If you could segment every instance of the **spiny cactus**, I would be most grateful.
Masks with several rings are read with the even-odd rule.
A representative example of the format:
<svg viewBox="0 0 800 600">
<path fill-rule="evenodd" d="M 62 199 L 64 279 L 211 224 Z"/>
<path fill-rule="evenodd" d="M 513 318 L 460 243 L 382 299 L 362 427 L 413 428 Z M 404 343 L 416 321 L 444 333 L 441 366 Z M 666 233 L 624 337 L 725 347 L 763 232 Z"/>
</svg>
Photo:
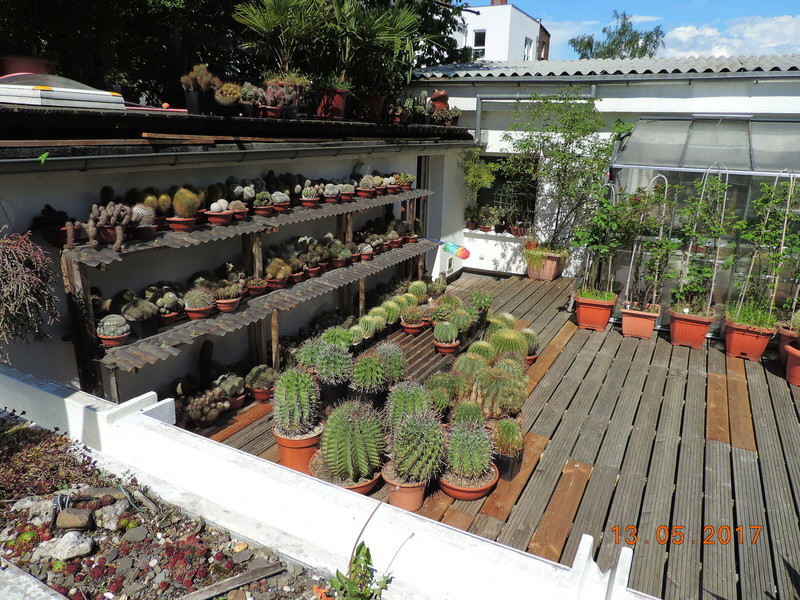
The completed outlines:
<svg viewBox="0 0 800 600">
<path fill-rule="evenodd" d="M 327 343 L 336 345 L 346 349 L 352 344 L 352 336 L 349 330 L 338 326 L 330 327 L 323 331 L 320 337 L 321 340 Z"/>
<path fill-rule="evenodd" d="M 359 187 L 363 189 L 374 189 L 375 185 L 373 177 L 369 175 L 366 175 L 361 178 L 358 188 Z"/>
<path fill-rule="evenodd" d="M 276 383 L 273 401 L 274 428 L 281 435 L 287 437 L 303 435 L 312 431 L 317 427 L 319 420 L 318 408 L 319 404 L 319 392 L 311 374 L 301 369 L 291 369 L 284 372 Z"/>
<path fill-rule="evenodd" d="M 195 287 L 185 294 L 184 299 L 185 307 L 189 309 L 197 309 L 206 308 L 214 305 L 215 301 L 214 295 L 206 288 L 200 287 Z"/>
<path fill-rule="evenodd" d="M 476 354 L 489 361 L 493 360 L 497 353 L 494 347 L 488 341 L 480 341 L 473 342 L 468 348 L 468 352 Z"/>
<path fill-rule="evenodd" d="M 215 290 L 216 299 L 221 300 L 227 300 L 239 298 L 242 296 L 243 290 L 242 285 L 238 283 L 223 282 L 223 284 Z"/>
<path fill-rule="evenodd" d="M 444 434 L 436 416 L 432 411 L 412 413 L 401 420 L 393 435 L 392 455 L 395 470 L 404 482 L 426 482 L 432 479 L 440 472 L 444 455 Z"/>
<path fill-rule="evenodd" d="M 450 313 L 449 322 L 455 326 L 459 332 L 464 332 L 468 330 L 477 319 L 472 316 L 470 312 L 463 308 L 457 308 Z"/>
<path fill-rule="evenodd" d="M 351 344 L 357 344 L 362 341 L 363 341 L 364 337 L 364 332 L 359 325 L 354 325 L 348 329 L 351 339 Z"/>
<path fill-rule="evenodd" d="M 523 378 L 516 377 L 501 369 L 490 367 L 479 372 L 475 378 L 474 394 L 477 402 L 482 406 L 486 418 L 499 418 L 518 414 L 524 403 L 527 395 L 526 384 Z"/>
<path fill-rule="evenodd" d="M 427 393 L 431 400 L 432 405 L 435 412 L 440 417 L 445 414 L 451 405 L 451 398 L 446 390 L 440 388 L 426 389 Z"/>
<path fill-rule="evenodd" d="M 383 363 L 379 357 L 373 354 L 360 356 L 354 361 L 351 383 L 351 387 L 359 391 L 366 392 L 375 392 L 384 388 L 387 382 Z"/>
<path fill-rule="evenodd" d="M 266 191 L 261 191 L 256 194 L 253 203 L 253 207 L 266 206 L 272 206 L 273 203 L 271 193 Z"/>
<path fill-rule="evenodd" d="M 482 425 L 463 423 L 453 424 L 449 434 L 446 447 L 446 455 L 448 474 L 453 476 L 457 479 L 465 482 L 479 478 L 488 473 L 491 468 L 493 450 L 491 440 L 487 431 Z"/>
<path fill-rule="evenodd" d="M 503 359 L 495 361 L 493 365 L 494 367 L 505 371 L 515 377 L 521 378 L 525 376 L 525 364 L 511 358 L 503 358 Z"/>
<path fill-rule="evenodd" d="M 437 323 L 433 331 L 433 336 L 436 341 L 442 344 L 449 344 L 453 343 L 457 340 L 459 331 L 455 325 L 447 321 L 442 321 L 444 322 Z"/>
<path fill-rule="evenodd" d="M 472 380 L 479 372 L 487 368 L 489 364 L 487 360 L 481 356 L 471 352 L 467 352 L 456 359 L 453 364 L 452 371 L 457 374 L 465 376 L 468 380 Z"/>
<path fill-rule="evenodd" d="M 414 412 L 428 411 L 433 408 L 431 399 L 429 395 L 423 387 L 417 383 L 408 381 L 402 381 L 393 388 L 388 397 L 385 409 L 386 421 L 390 430 L 394 432 L 403 417 Z"/>
<path fill-rule="evenodd" d="M 115 337 L 127 334 L 130 330 L 130 327 L 126 319 L 120 315 L 111 314 L 104 317 L 99 321 L 97 328 L 97 334 L 106 337 Z"/>
<path fill-rule="evenodd" d="M 317 193 L 315 188 L 311 187 L 307 187 L 303 189 L 301 193 L 301 197 L 305 199 L 310 199 L 317 198 Z"/>
<path fill-rule="evenodd" d="M 378 306 L 373 308 L 368 311 L 368 316 L 375 316 L 379 317 L 383 320 L 388 322 L 388 313 L 382 307 Z"/>
<path fill-rule="evenodd" d="M 350 379 L 353 363 L 352 356 L 345 347 L 320 341 L 320 349 L 316 357 L 315 368 L 319 378 L 322 382 L 333 385 L 337 385 L 345 382 Z"/>
<path fill-rule="evenodd" d="M 527 354 L 528 356 L 536 354 L 538 347 L 539 341 L 538 336 L 531 328 L 525 328 L 519 331 L 525 338 L 528 348 Z"/>
<path fill-rule="evenodd" d="M 464 401 L 458 403 L 454 408 L 451 415 L 451 423 L 478 423 L 482 424 L 484 421 L 484 417 L 482 409 L 476 402 Z"/>
<path fill-rule="evenodd" d="M 521 355 L 527 355 L 528 345 L 526 338 L 521 332 L 516 330 L 503 328 L 496 331 L 489 336 L 489 341 L 498 354 L 508 352 L 515 352 Z"/>
<path fill-rule="evenodd" d="M 214 381 L 214 386 L 221 388 L 229 398 L 235 398 L 242 395 L 245 390 L 245 379 L 232 373 L 228 373 L 222 375 L 215 380 Z"/>
<path fill-rule="evenodd" d="M 419 298 L 413 294 L 407 292 L 407 293 L 402 294 L 402 296 L 406 301 L 409 307 L 410 306 L 414 306 L 419 304 Z"/>
<path fill-rule="evenodd" d="M 485 339 L 489 339 L 494 332 L 503 329 L 514 329 L 516 322 L 516 318 L 512 315 L 508 313 L 500 313 L 502 314 L 490 315 L 487 320 L 488 325 L 485 334 Z"/>
<path fill-rule="evenodd" d="M 427 296 L 427 283 L 423 281 L 418 280 L 410 283 L 408 287 L 408 292 L 414 295 L 419 298 Z"/>
<path fill-rule="evenodd" d="M 324 347 L 322 343 L 316 339 L 308 339 L 299 347 L 295 353 L 295 358 L 299 366 L 309 369 L 316 370 L 316 366 L 318 362 L 320 353 L 323 351 Z"/>
<path fill-rule="evenodd" d="M 431 282 L 428 286 L 427 292 L 429 296 L 435 297 L 439 296 L 444 293 L 447 287 L 446 282 L 437 280 Z"/>
<path fill-rule="evenodd" d="M 401 312 L 410 306 L 416 306 L 417 302 L 415 301 L 413 305 L 410 305 L 407 298 L 402 295 L 398 295 L 391 298 L 390 300 L 394 302 L 400 306 Z"/>
<path fill-rule="evenodd" d="M 493 440 L 496 453 L 504 456 L 515 456 L 522 452 L 524 445 L 524 436 L 520 426 L 514 419 L 503 419 L 497 422 L 493 435 Z"/>
<path fill-rule="evenodd" d="M 120 313 L 127 321 L 143 321 L 158 315 L 158 308 L 154 303 L 138 298 L 134 298 L 133 300 L 123 306 Z"/>
<path fill-rule="evenodd" d="M 408 325 L 420 325 L 423 321 L 424 312 L 417 306 L 411 306 L 402 310 L 401 314 L 401 318 L 404 323 Z"/>
<path fill-rule="evenodd" d="M 132 222 L 137 223 L 139 227 L 149 227 L 154 225 L 155 219 L 155 209 L 144 203 L 137 203 L 132 208 Z"/>
<path fill-rule="evenodd" d="M 471 294 L 469 298 L 469 303 L 476 307 L 478 310 L 484 311 L 489 309 L 493 301 L 493 299 L 491 295 L 485 292 L 480 291 L 476 291 Z"/>
<path fill-rule="evenodd" d="M 186 188 L 179 188 L 173 196 L 172 203 L 174 212 L 177 217 L 184 218 L 190 218 L 195 217 L 200 206 L 200 198 L 197 194 Z"/>
<path fill-rule="evenodd" d="M 356 482 L 363 479 L 371 479 L 379 469 L 384 448 L 384 436 L 379 414 L 372 407 L 360 402 L 345 402 L 336 408 L 329 416 L 321 439 L 321 453 L 326 465 L 334 477 L 341 480 Z"/>
<path fill-rule="evenodd" d="M 405 373 L 405 357 L 400 346 L 394 343 L 385 342 L 374 348 L 374 354 L 378 357 L 382 364 L 386 381 L 390 385 L 401 380 Z"/>
<path fill-rule="evenodd" d="M 99 244 L 97 237 L 98 227 L 113 227 L 115 231 L 116 237 L 115 242 L 112 247 L 116 252 L 120 250 L 123 242 L 125 227 L 132 221 L 132 212 L 131 208 L 123 204 L 117 204 L 112 201 L 104 206 L 93 205 L 87 222 L 82 225 L 88 236 L 90 245 L 96 248 Z"/>
<path fill-rule="evenodd" d="M 231 106 L 239 102 L 241 98 L 241 86 L 235 83 L 227 82 L 218 87 L 215 91 L 214 96 L 215 100 L 222 106 Z"/>
<path fill-rule="evenodd" d="M 385 313 L 387 322 L 390 323 L 397 323 L 399 319 L 401 311 L 401 308 L 399 304 L 393 301 L 389 300 L 384 302 L 381 307 Z"/>
<path fill-rule="evenodd" d="M 272 388 L 279 377 L 279 373 L 270 367 L 262 364 L 254 367 L 250 370 L 245 378 L 245 383 L 254 389 L 259 389 L 266 390 Z"/>
<path fill-rule="evenodd" d="M 436 373 L 428 378 L 425 383 L 425 388 L 430 391 L 438 389 L 442 390 L 447 393 L 450 403 L 455 398 L 464 385 L 463 376 L 459 375 L 451 371 L 449 372 L 442 372 Z"/>
</svg>

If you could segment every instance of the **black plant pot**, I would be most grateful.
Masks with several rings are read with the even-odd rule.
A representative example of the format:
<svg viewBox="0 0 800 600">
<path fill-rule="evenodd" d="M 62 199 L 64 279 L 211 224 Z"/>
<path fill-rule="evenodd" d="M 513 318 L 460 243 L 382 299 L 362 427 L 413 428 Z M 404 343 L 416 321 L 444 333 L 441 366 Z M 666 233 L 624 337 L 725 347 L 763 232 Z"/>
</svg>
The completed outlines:
<svg viewBox="0 0 800 600">
<path fill-rule="evenodd" d="M 485 329 L 487 322 L 488 310 L 484 310 L 479 312 L 479 318 L 477 323 L 478 327 L 481 331 Z"/>
<path fill-rule="evenodd" d="M 201 92 L 193 90 L 184 90 L 186 106 L 188 114 L 193 115 L 198 115 L 203 114 L 201 111 Z"/>
<path fill-rule="evenodd" d="M 158 316 L 156 315 L 148 319 L 140 321 L 129 321 L 130 330 L 138 339 L 142 339 L 149 337 L 158 333 Z"/>
<path fill-rule="evenodd" d="M 453 116 L 451 119 L 450 125 L 453 126 L 458 126 L 459 116 Z"/>
<path fill-rule="evenodd" d="M 319 382 L 320 396 L 321 401 L 324 405 L 335 406 L 348 398 L 350 391 L 347 383 L 339 384 L 329 384 L 321 381 Z"/>
<path fill-rule="evenodd" d="M 512 481 L 521 470 L 522 456 L 521 452 L 514 456 L 507 456 L 499 454 L 495 455 L 495 464 L 498 469 L 500 479 L 507 481 Z"/>
<path fill-rule="evenodd" d="M 350 345 L 350 352 L 355 355 L 356 354 L 360 353 L 364 348 L 364 344 L 363 340 L 362 340 L 357 343 L 353 344 Z"/>
<path fill-rule="evenodd" d="M 366 403 L 377 409 L 382 409 L 386 401 L 388 390 L 384 389 L 372 392 L 367 392 L 348 388 L 348 392 L 347 395 L 348 399 Z"/>
<path fill-rule="evenodd" d="M 258 117 L 258 112 L 256 104 L 249 102 L 241 102 L 240 105 L 241 113 L 243 117 L 254 118 Z"/>
</svg>

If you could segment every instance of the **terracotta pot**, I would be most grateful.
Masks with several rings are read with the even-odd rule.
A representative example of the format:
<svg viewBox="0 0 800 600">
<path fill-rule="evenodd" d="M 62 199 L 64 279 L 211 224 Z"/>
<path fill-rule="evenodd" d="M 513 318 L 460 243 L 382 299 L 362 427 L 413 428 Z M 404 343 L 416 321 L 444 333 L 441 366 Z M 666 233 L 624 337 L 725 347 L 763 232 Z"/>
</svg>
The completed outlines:
<svg viewBox="0 0 800 600">
<path fill-rule="evenodd" d="M 278 212 L 287 212 L 290 210 L 291 202 L 283 202 L 279 203 L 275 203 L 273 206 L 275 211 Z"/>
<path fill-rule="evenodd" d="M 489 232 L 492 230 L 492 226 L 484 226 L 482 225 L 478 227 L 481 232 Z"/>
<path fill-rule="evenodd" d="M 207 223 L 207 218 L 206 213 L 208 212 L 207 209 L 199 209 L 196 214 L 197 224 L 197 225 L 201 225 Z"/>
<path fill-rule="evenodd" d="M 248 294 L 252 296 L 256 296 L 263 295 L 266 291 L 269 285 L 265 284 L 260 286 L 252 285 L 248 286 Z"/>
<path fill-rule="evenodd" d="M 305 276 L 305 272 L 301 271 L 296 273 L 291 273 L 288 277 L 289 282 L 293 284 L 299 283 L 299 282 L 303 280 Z"/>
<path fill-rule="evenodd" d="M 538 358 L 538 354 L 534 354 L 532 355 L 527 355 L 525 358 L 525 362 L 526 366 L 531 366 L 535 363 Z"/>
<path fill-rule="evenodd" d="M 402 238 L 397 238 L 399 239 L 390 240 L 388 243 L 390 248 L 395 249 L 393 248 L 398 248 L 402 246 Z"/>
<path fill-rule="evenodd" d="M 323 199 L 325 203 L 332 203 L 330 204 L 338 203 L 340 200 L 338 195 L 334 195 L 336 196 L 323 196 Z"/>
<path fill-rule="evenodd" d="M 259 106 L 259 111 L 262 118 L 279 118 L 281 115 L 281 107 Z"/>
<path fill-rule="evenodd" d="M 576 295 L 574 299 L 575 305 L 575 311 L 578 327 L 584 329 L 591 329 L 597 331 L 603 331 L 609 322 L 616 300 L 616 294 L 613 300 L 608 301 L 588 299 L 582 298 Z"/>
<path fill-rule="evenodd" d="M 252 209 L 255 214 L 259 216 L 269 216 L 273 214 L 274 210 L 274 206 L 270 205 L 268 206 L 257 206 Z"/>
<path fill-rule="evenodd" d="M 330 261 L 330 268 L 332 269 L 341 268 L 345 266 L 346 260 L 342 258 L 332 258 Z"/>
<path fill-rule="evenodd" d="M 313 278 L 321 276 L 320 275 L 321 267 L 318 266 L 313 268 L 307 268 L 306 270 L 306 274 L 307 272 L 309 278 Z"/>
<path fill-rule="evenodd" d="M 403 191 L 410 191 L 412 188 L 412 184 L 410 183 L 407 183 L 400 185 L 400 190 Z"/>
<path fill-rule="evenodd" d="M 302 207 L 313 208 L 318 207 L 320 202 L 319 198 L 316 197 L 312 198 L 302 198 L 301 203 Z"/>
<path fill-rule="evenodd" d="M 457 500 L 464 500 L 469 501 L 479 499 L 487 495 L 492 488 L 497 482 L 499 475 L 498 468 L 492 463 L 491 467 L 493 471 L 494 475 L 490 483 L 486 485 L 474 488 L 461 486 L 447 482 L 443 478 L 439 478 L 439 484 L 442 490 L 448 495 Z"/>
<path fill-rule="evenodd" d="M 362 483 L 348 486 L 349 485 L 340 486 L 359 494 L 367 494 L 373 490 L 377 484 L 381 476 L 380 470 L 372 479 Z M 324 481 L 327 480 L 319 474 L 317 470 L 319 467 L 317 463 L 322 460 L 319 450 L 313 456 L 309 466 L 311 474 L 315 477 Z"/>
<path fill-rule="evenodd" d="M 524 453 L 520 452 L 513 456 L 508 456 L 499 454 L 495 455 L 495 466 L 497 467 L 499 474 L 499 479 L 502 479 L 506 481 L 512 481 L 520 471 L 522 462 L 523 454 Z"/>
<path fill-rule="evenodd" d="M 233 211 L 228 210 L 220 212 L 216 213 L 212 212 L 207 212 L 206 215 L 208 222 L 213 225 L 227 225 L 231 223 L 233 215 Z"/>
<path fill-rule="evenodd" d="M 394 195 L 394 194 L 398 194 L 401 190 L 401 186 L 397 185 L 388 185 L 387 188 L 387 194 Z"/>
<path fill-rule="evenodd" d="M 318 263 L 320 270 L 320 276 L 328 271 L 329 264 L 329 261 L 328 261 Z"/>
<path fill-rule="evenodd" d="M 391 461 L 381 469 L 381 473 L 388 487 L 388 499 L 390 504 L 411 511 L 416 511 L 421 507 L 424 501 L 424 497 L 426 486 L 426 482 L 416 483 L 403 483 L 391 480 L 387 475 L 387 468 L 392 464 Z"/>
<path fill-rule="evenodd" d="M 252 397 L 255 402 L 263 403 L 267 402 L 272 399 L 274 392 L 274 387 L 269 389 L 251 388 L 250 391 Z"/>
<path fill-rule="evenodd" d="M 215 307 L 213 306 L 209 306 L 202 308 L 185 308 L 185 311 L 189 319 L 194 320 L 198 320 L 203 319 L 209 317 L 212 313 Z"/>
<path fill-rule="evenodd" d="M 282 279 L 268 279 L 267 281 L 269 289 L 281 289 L 287 287 L 288 278 Z"/>
<path fill-rule="evenodd" d="M 778 343 L 779 359 L 782 364 L 786 364 L 788 355 L 786 347 L 790 343 L 795 341 L 800 337 L 797 331 L 783 327 L 778 329 Z"/>
<path fill-rule="evenodd" d="M 725 329 L 726 356 L 733 357 L 745 358 L 752 361 L 759 361 L 765 350 L 770 340 L 775 335 L 777 328 L 766 328 L 756 327 L 735 323 L 726 319 L 724 323 Z"/>
<path fill-rule="evenodd" d="M 173 231 L 180 232 L 186 232 L 186 233 L 194 231 L 197 221 L 196 217 L 185 218 L 175 217 L 170 217 L 166 219 L 168 225 Z"/>
<path fill-rule="evenodd" d="M 697 315 L 693 315 L 669 310 L 668 312 L 670 319 L 670 341 L 672 345 L 681 346 L 685 346 L 696 349 L 699 349 L 704 343 L 714 317 L 706 317 Z"/>
<path fill-rule="evenodd" d="M 220 312 L 230 313 L 235 311 L 241 301 L 241 297 L 237 298 L 231 299 L 220 299 L 216 300 L 216 306 Z"/>
<path fill-rule="evenodd" d="M 343 202 L 348 202 L 353 201 L 355 196 L 355 192 L 340 192 L 339 195 L 339 199 Z"/>
<path fill-rule="evenodd" d="M 117 236 L 115 226 L 97 226 L 97 239 L 102 243 L 112 245 L 116 242 Z M 123 238 L 124 236 L 126 228 L 123 226 L 122 230 Z"/>
<path fill-rule="evenodd" d="M 371 198 L 375 197 L 376 193 L 375 188 L 356 188 L 355 193 L 360 198 Z"/>
<path fill-rule="evenodd" d="M 131 334 L 129 332 L 119 336 L 104 336 L 98 335 L 98 337 L 102 343 L 105 348 L 112 348 L 120 346 L 126 343 Z"/>
<path fill-rule="evenodd" d="M 165 224 L 166 217 L 162 215 L 156 215 L 154 218 L 154 223 L 159 230 L 163 229 Z"/>
<path fill-rule="evenodd" d="M 420 333 L 427 327 L 426 323 L 412 324 L 406 324 L 401 318 L 401 326 L 404 332 L 411 335 L 416 335 Z"/>
<path fill-rule="evenodd" d="M 525 235 L 525 227 L 513 226 L 509 225 L 508 228 L 509 232 L 515 237 L 521 237 Z"/>
<path fill-rule="evenodd" d="M 130 229 L 131 235 L 136 239 L 144 241 L 148 241 L 154 239 L 158 228 L 155 224 L 151 226 L 141 226 Z"/>
<path fill-rule="evenodd" d="M 41 232 L 46 241 L 56 248 L 63 248 L 67 243 L 67 226 L 62 227 L 42 227 Z M 74 243 L 77 243 L 82 237 L 83 228 L 79 225 L 74 225 L 73 228 Z"/>
<path fill-rule="evenodd" d="M 478 223 L 475 221 L 466 221 L 465 225 L 467 229 L 473 231 L 477 229 L 478 229 Z"/>
<path fill-rule="evenodd" d="M 800 351 L 795 340 L 786 346 L 787 359 L 785 375 L 787 382 L 793 385 L 800 385 Z"/>
<path fill-rule="evenodd" d="M 344 117 L 348 92 L 347 90 L 340 90 L 327 90 L 323 95 L 317 109 L 317 117 L 340 120 Z"/>
<path fill-rule="evenodd" d="M 405 243 L 417 243 L 418 241 L 418 236 L 416 235 L 405 235 L 404 238 Z"/>
<path fill-rule="evenodd" d="M 245 209 L 231 211 L 233 215 L 233 219 L 237 221 L 242 221 L 246 219 L 249 212 L 249 209 L 245 208 Z"/>
<path fill-rule="evenodd" d="M 560 277 L 563 271 L 565 264 L 565 256 L 558 254 L 547 253 L 544 262 L 539 268 L 527 267 L 527 274 L 530 279 L 546 281 L 552 281 Z"/>
<path fill-rule="evenodd" d="M 387 186 L 376 186 L 375 188 L 377 197 L 378 196 L 383 196 L 388 194 L 388 190 Z"/>
<path fill-rule="evenodd" d="M 360 253 L 360 257 L 362 261 L 366 261 L 374 259 L 373 258 L 375 253 L 373 252 L 363 252 L 365 253 Z"/>
<path fill-rule="evenodd" d="M 229 410 L 239 410 L 243 406 L 246 395 L 242 393 L 242 395 L 236 397 L 228 400 L 229 404 Z"/>
<path fill-rule="evenodd" d="M 434 340 L 433 344 L 435 348 L 439 353 L 444 355 L 453 353 L 457 351 L 460 345 L 459 339 L 451 343 L 442 343 Z"/>
<path fill-rule="evenodd" d="M 313 456 L 320 447 L 321 433 L 297 439 L 285 438 L 275 431 L 274 436 L 279 448 L 280 464 L 284 466 L 306 474 L 310 474 L 309 464 Z"/>
<path fill-rule="evenodd" d="M 375 94 L 362 94 L 360 98 L 362 106 L 362 110 L 360 115 L 362 120 L 374 122 L 379 122 L 382 120 L 386 96 Z"/>
<path fill-rule="evenodd" d="M 362 258 L 361 254 L 360 253 L 356 253 L 351 255 L 350 259 L 349 259 L 351 263 L 354 263 L 361 262 Z"/>
<path fill-rule="evenodd" d="M 643 339 L 649 339 L 654 331 L 656 322 L 661 314 L 661 307 L 659 304 L 657 312 L 652 312 L 630 309 L 621 309 L 622 319 L 622 334 L 626 337 L 633 337 Z"/>
<path fill-rule="evenodd" d="M 158 315 L 158 327 L 166 327 L 172 325 L 179 317 L 180 313 L 176 311 L 171 313 L 161 314 Z"/>
</svg>

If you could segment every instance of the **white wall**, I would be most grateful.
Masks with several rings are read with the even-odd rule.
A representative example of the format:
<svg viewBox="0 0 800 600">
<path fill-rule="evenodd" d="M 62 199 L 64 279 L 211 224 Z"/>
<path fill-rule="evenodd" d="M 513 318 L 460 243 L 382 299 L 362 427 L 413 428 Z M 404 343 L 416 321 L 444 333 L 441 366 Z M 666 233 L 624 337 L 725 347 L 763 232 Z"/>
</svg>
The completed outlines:
<svg viewBox="0 0 800 600">
<path fill-rule="evenodd" d="M 534 56 L 539 30 L 539 23 L 522 11 L 511 4 L 504 5 L 484 6 L 473 7 L 480 15 L 466 12 L 462 13 L 467 31 L 455 35 L 461 47 L 474 47 L 474 30 L 486 30 L 485 56 L 481 60 L 494 61 L 522 61 L 524 54 L 524 41 L 526 36 L 533 41 Z"/>
</svg>

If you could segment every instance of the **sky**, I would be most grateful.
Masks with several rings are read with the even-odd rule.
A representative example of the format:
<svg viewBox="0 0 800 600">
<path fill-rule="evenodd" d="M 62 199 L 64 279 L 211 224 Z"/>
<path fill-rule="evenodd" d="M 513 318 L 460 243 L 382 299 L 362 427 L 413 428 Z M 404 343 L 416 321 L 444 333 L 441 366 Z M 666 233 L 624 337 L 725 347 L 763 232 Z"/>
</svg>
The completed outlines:
<svg viewBox="0 0 800 600">
<path fill-rule="evenodd" d="M 759 2 L 736 0 L 676 0 L 612 2 L 592 0 L 570 0 L 559 2 L 543 2 L 535 0 L 508 0 L 534 18 L 540 18 L 551 35 L 550 59 L 573 59 L 578 57 L 568 45 L 568 40 L 576 35 L 592 33 L 597 38 L 606 39 L 600 30 L 612 22 L 613 9 L 633 15 L 636 29 L 651 29 L 659 24 L 665 32 L 665 47 L 659 51 L 658 56 L 674 57 L 683 56 L 720 56 L 800 53 L 800 0 L 766 0 Z M 485 5 L 489 2 L 472 2 L 473 6 Z"/>
</svg>

